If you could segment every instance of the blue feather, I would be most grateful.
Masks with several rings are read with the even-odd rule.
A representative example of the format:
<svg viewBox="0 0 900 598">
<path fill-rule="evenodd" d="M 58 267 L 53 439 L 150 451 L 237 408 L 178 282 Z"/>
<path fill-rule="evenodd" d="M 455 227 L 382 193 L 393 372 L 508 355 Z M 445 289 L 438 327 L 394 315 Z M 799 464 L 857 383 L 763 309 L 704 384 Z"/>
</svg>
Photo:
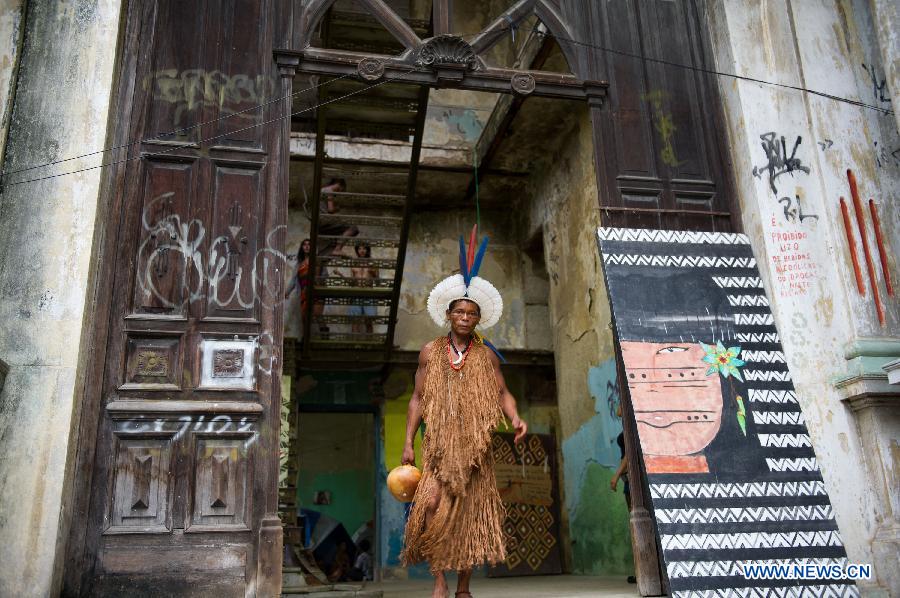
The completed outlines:
<svg viewBox="0 0 900 598">
<path fill-rule="evenodd" d="M 470 279 L 478 275 L 483 258 L 485 254 L 489 239 L 489 237 L 485 236 L 481 243 L 479 247 L 475 258 L 473 264 L 470 274 Z"/>
<path fill-rule="evenodd" d="M 467 288 L 470 279 L 467 268 L 466 261 L 466 253 L 464 240 L 463 236 L 460 236 L 459 241 L 459 248 L 460 252 L 459 257 L 460 271 L 464 278 Z"/>
<path fill-rule="evenodd" d="M 483 337 L 483 343 L 494 352 L 502 363 L 507 363 L 506 359 L 494 345 L 490 341 Z"/>
</svg>

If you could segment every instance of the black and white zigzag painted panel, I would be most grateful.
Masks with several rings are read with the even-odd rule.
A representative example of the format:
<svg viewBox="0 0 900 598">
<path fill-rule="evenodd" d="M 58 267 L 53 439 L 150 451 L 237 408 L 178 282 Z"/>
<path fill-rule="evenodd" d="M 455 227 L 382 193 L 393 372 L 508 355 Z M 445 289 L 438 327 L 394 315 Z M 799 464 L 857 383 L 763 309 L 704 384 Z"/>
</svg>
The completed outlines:
<svg viewBox="0 0 900 598">
<path fill-rule="evenodd" d="M 747 381 L 773 381 L 788 382 L 792 381 L 791 374 L 787 371 L 761 370 L 751 370 L 749 369 L 744 371 L 744 376 Z"/>
<path fill-rule="evenodd" d="M 660 540 L 664 550 L 695 550 L 704 549 L 727 550 L 742 549 L 746 550 L 761 549 L 806 547 L 837 546 L 842 546 L 842 542 L 838 533 L 834 531 L 798 531 L 796 532 L 779 532 L 771 533 L 763 532 L 747 533 L 691 534 L 661 535 Z"/>
<path fill-rule="evenodd" d="M 599 229 L 598 237 L 628 388 L 672 596 L 691 598 L 732 598 L 780 596 L 796 598 L 828 596 L 838 598 L 859 596 L 856 586 L 846 580 L 810 579 L 784 581 L 744 578 L 743 564 L 846 565 L 846 555 L 769 304 L 747 237 L 735 234 L 619 229 Z"/>
<path fill-rule="evenodd" d="M 769 305 L 768 298 L 764 295 L 748 295 L 744 294 L 740 295 L 729 295 L 727 297 L 730 305 L 736 307 L 768 307 Z"/>
<path fill-rule="evenodd" d="M 748 244 L 749 240 L 746 235 L 740 234 L 706 232 L 684 231 L 670 231 L 646 229 L 600 228 L 598 232 L 599 239 L 607 241 L 617 241 L 649 243 L 726 244 Z"/>
<path fill-rule="evenodd" d="M 823 496 L 827 495 L 823 481 L 777 482 L 765 481 L 761 482 L 731 483 L 650 483 L 651 497 L 655 499 L 686 499 L 737 498 L 746 499 L 760 497 L 794 497 Z"/>
<path fill-rule="evenodd" d="M 748 388 L 748 395 L 751 402 L 765 402 L 788 403 L 797 403 L 797 398 L 794 390 L 774 390 L 755 388 Z"/>
<path fill-rule="evenodd" d="M 845 558 L 799 558 L 793 559 L 745 560 L 741 561 L 675 561 L 668 564 L 667 569 L 670 578 L 687 577 L 698 575 L 724 577 L 744 577 L 743 568 L 747 566 L 786 565 L 795 565 L 819 567 L 829 567 L 834 566 L 845 568 L 849 560 Z"/>
<path fill-rule="evenodd" d="M 735 313 L 734 316 L 736 325 L 741 326 L 771 326 L 775 324 L 771 314 L 759 314 Z"/>
<path fill-rule="evenodd" d="M 627 254 L 613 254 L 606 257 L 608 263 L 615 264 L 653 266 L 664 266 L 682 268 L 755 268 L 757 264 L 753 258 L 733 258 L 690 256 Z"/>
<path fill-rule="evenodd" d="M 804 471 L 815 472 L 819 471 L 817 460 L 814 458 L 766 458 L 765 461 L 770 470 L 774 472 L 800 472 Z"/>
<path fill-rule="evenodd" d="M 830 505 L 803 505 L 799 506 L 767 507 L 734 507 L 691 509 L 655 509 L 655 517 L 662 523 L 728 523 L 766 521 L 793 521 L 824 520 L 833 519 L 833 512 Z"/>
<path fill-rule="evenodd" d="M 718 287 L 726 289 L 735 288 L 763 288 L 762 280 L 758 277 L 738 276 L 713 276 L 712 279 Z"/>
<path fill-rule="evenodd" d="M 757 351 L 746 350 L 742 351 L 742 360 L 749 362 L 772 363 L 786 363 L 784 354 L 780 351 Z"/>
<path fill-rule="evenodd" d="M 805 421 L 801 412 L 785 411 L 781 412 L 777 411 L 753 411 L 752 414 L 754 423 L 758 425 L 795 425 L 793 426 L 805 425 Z"/>
<path fill-rule="evenodd" d="M 849 584 L 834 584 L 830 585 L 810 585 L 779 587 L 740 587 L 720 589 L 677 591 L 672 593 L 672 598 L 858 598 L 859 592 L 855 585 Z"/>
<path fill-rule="evenodd" d="M 780 343 L 780 339 L 777 333 L 772 332 L 762 333 L 749 333 L 736 332 L 735 336 L 738 341 L 739 342 L 747 344 L 761 344 Z"/>
</svg>

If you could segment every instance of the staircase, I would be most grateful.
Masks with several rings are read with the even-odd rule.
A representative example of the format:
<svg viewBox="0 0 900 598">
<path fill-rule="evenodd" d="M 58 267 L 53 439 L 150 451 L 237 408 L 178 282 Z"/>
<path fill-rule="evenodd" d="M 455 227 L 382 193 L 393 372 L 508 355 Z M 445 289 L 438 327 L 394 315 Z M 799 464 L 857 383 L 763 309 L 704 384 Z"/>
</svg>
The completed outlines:
<svg viewBox="0 0 900 598">
<path fill-rule="evenodd" d="M 396 83 L 389 83 L 320 108 L 317 115 L 316 156 L 313 188 L 320 189 L 335 178 L 347 182 L 343 190 L 323 192 L 312 208 L 310 238 L 314 249 L 309 276 L 308 296 L 301 358 L 305 363 L 343 361 L 382 363 L 388 359 L 392 347 L 409 223 L 427 103 L 428 89 Z M 324 150 L 326 134 L 350 138 L 350 146 L 356 139 L 402 141 L 403 145 L 394 144 L 395 152 L 408 152 L 408 162 L 374 163 L 327 156 Z M 336 90 L 327 85 L 328 97 L 340 97 L 353 90 L 363 88 L 363 83 L 343 80 L 335 84 Z M 359 246 L 369 247 L 370 254 L 367 258 L 356 253 Z"/>
<path fill-rule="evenodd" d="M 295 99 L 293 111 L 300 114 L 292 123 L 292 130 L 316 132 L 313 189 L 320 190 L 333 179 L 344 179 L 346 188 L 319 194 L 309 202 L 311 254 L 307 290 L 307 311 L 303 316 L 303 340 L 296 345 L 293 366 L 320 367 L 354 363 L 373 368 L 388 363 L 393 345 L 408 232 L 428 101 L 428 88 L 396 82 L 370 82 L 348 78 L 321 85 L 315 112 L 308 96 Z M 288 486 L 281 490 L 279 510 L 284 524 L 284 544 L 291 557 L 283 570 L 283 595 L 323 593 L 327 598 L 357 597 L 376 598 L 383 595 L 380 590 L 366 590 L 364 583 L 329 583 L 304 546 L 303 531 L 297 521 L 298 405 L 291 404 Z M 397 56 L 405 49 L 353 0 L 338 0 L 325 18 L 317 46 Z M 381 143 L 389 144 L 394 158 L 375 160 L 343 155 L 328 156 L 325 149 L 327 137 L 340 140 L 343 148 Z M 429 35 L 429 22 L 407 19 L 407 23 L 423 38 Z M 385 0 L 402 16 L 408 15 L 408 0 Z M 361 258 L 355 248 L 368 245 L 371 255 Z"/>
</svg>

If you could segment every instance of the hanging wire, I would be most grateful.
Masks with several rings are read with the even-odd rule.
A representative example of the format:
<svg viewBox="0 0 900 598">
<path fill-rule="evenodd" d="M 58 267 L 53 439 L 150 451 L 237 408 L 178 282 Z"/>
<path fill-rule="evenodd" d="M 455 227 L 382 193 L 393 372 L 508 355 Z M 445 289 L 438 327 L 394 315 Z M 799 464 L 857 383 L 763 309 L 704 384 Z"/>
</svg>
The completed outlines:
<svg viewBox="0 0 900 598">
<path fill-rule="evenodd" d="M 379 82 L 343 95 L 328 100 L 302 110 L 278 117 L 242 128 L 203 139 L 198 142 L 192 142 L 181 145 L 174 146 L 163 151 L 147 153 L 142 155 L 104 163 L 99 165 L 51 175 L 24 180 L 6 184 L 7 187 L 46 180 L 93 170 L 105 167 L 137 160 L 165 155 L 176 150 L 188 148 L 224 137 L 283 120 L 287 118 L 302 114 L 364 92 L 387 83 L 400 80 L 414 71 L 419 67 L 414 67 L 393 78 L 386 78 Z"/>
<path fill-rule="evenodd" d="M 245 109 L 186 127 L 163 133 L 158 133 L 154 136 L 107 148 L 71 157 L 0 173 L 0 179 L 9 175 L 55 165 L 75 160 L 130 147 L 137 144 L 150 143 L 168 137 L 184 133 L 203 126 L 244 114 L 316 89 L 343 79 L 350 77 L 349 73 L 294 92 L 288 95 L 276 98 L 264 103 L 251 106 Z"/>
<path fill-rule="evenodd" d="M 595 49 L 603 52 L 701 73 L 730 78 L 804 92 L 835 101 L 873 110 L 886 115 L 894 115 L 894 109 L 885 108 L 864 102 L 796 85 L 785 84 L 758 78 L 685 64 L 614 49 L 558 35 L 548 31 L 543 31 L 536 24 L 531 32 L 541 37 L 549 36 L 557 40 Z M 237 112 L 166 133 L 160 133 L 153 137 L 103 149 L 67 158 L 0 173 L 0 182 L 9 175 L 47 167 L 128 147 L 140 143 L 151 142 L 160 138 L 185 132 L 201 126 L 243 114 L 352 76 L 351 74 L 346 74 L 262 104 L 257 104 Z M 71 171 L 45 177 L 41 177 L 5 184 L 11 186 L 78 173 L 131 160 L 125 159 L 88 168 Z M 513 33 L 518 30 L 519 24 L 515 22 L 500 26 Z M 235 131 L 227 133 L 228 135 L 261 125 L 282 120 L 282 117 Z M 481 31 L 474 33 L 460 33 L 459 37 L 469 37 L 479 35 Z M 315 109 L 319 105 L 290 114 L 294 116 Z M 369 87 L 380 85 L 397 78 L 386 80 Z M 351 93 L 336 99 L 341 99 L 355 94 Z M 161 152 L 157 154 L 146 154 L 151 156 L 160 155 L 167 152 Z M 173 149 L 179 149 L 187 146 L 177 146 Z M 211 140 L 223 136 L 208 138 Z"/>
<path fill-rule="evenodd" d="M 888 115 L 894 115 L 894 110 L 878 106 L 864 102 L 799 86 L 781 83 L 738 74 L 719 71 L 712 69 L 679 63 L 663 59 L 648 57 L 642 54 L 637 54 L 614 49 L 557 35 L 548 31 L 542 31 L 536 25 L 531 32 L 541 36 L 549 36 L 557 40 L 595 49 L 608 53 L 688 70 L 722 77 L 726 77 L 803 92 L 856 106 L 873 110 Z M 479 34 L 462 34 L 465 36 Z"/>
<path fill-rule="evenodd" d="M 479 188 L 478 166 L 477 143 L 473 151 L 474 178 L 475 188 L 476 219 L 476 224 L 479 229 L 481 228 L 480 215 Z"/>
</svg>

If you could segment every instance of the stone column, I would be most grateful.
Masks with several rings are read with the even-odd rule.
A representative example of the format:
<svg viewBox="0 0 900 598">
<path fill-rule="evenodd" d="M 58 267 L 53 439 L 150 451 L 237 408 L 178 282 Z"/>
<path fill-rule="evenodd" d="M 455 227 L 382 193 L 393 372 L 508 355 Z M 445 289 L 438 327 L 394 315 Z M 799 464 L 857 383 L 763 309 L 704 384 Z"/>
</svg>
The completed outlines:
<svg viewBox="0 0 900 598">
<path fill-rule="evenodd" d="M 895 362 L 900 354 L 900 340 L 862 339 L 850 344 L 845 353 L 850 374 L 835 383 L 836 388 L 844 395 L 843 402 L 853 413 L 861 445 L 870 503 L 876 525 L 871 544 L 878 585 L 889 591 L 900 588 L 900 570 L 897 566 L 897 556 L 900 552 L 900 475 L 897 460 L 900 455 L 900 381 L 890 385 L 888 369 L 892 358 Z"/>
<path fill-rule="evenodd" d="M 882 62 L 888 87 L 893 98 L 900 97 L 900 5 L 894 0 L 870 0 L 873 19 L 875 24 L 879 49 L 881 54 Z M 895 106 L 894 115 L 898 131 L 900 131 L 900 115 Z"/>
</svg>

